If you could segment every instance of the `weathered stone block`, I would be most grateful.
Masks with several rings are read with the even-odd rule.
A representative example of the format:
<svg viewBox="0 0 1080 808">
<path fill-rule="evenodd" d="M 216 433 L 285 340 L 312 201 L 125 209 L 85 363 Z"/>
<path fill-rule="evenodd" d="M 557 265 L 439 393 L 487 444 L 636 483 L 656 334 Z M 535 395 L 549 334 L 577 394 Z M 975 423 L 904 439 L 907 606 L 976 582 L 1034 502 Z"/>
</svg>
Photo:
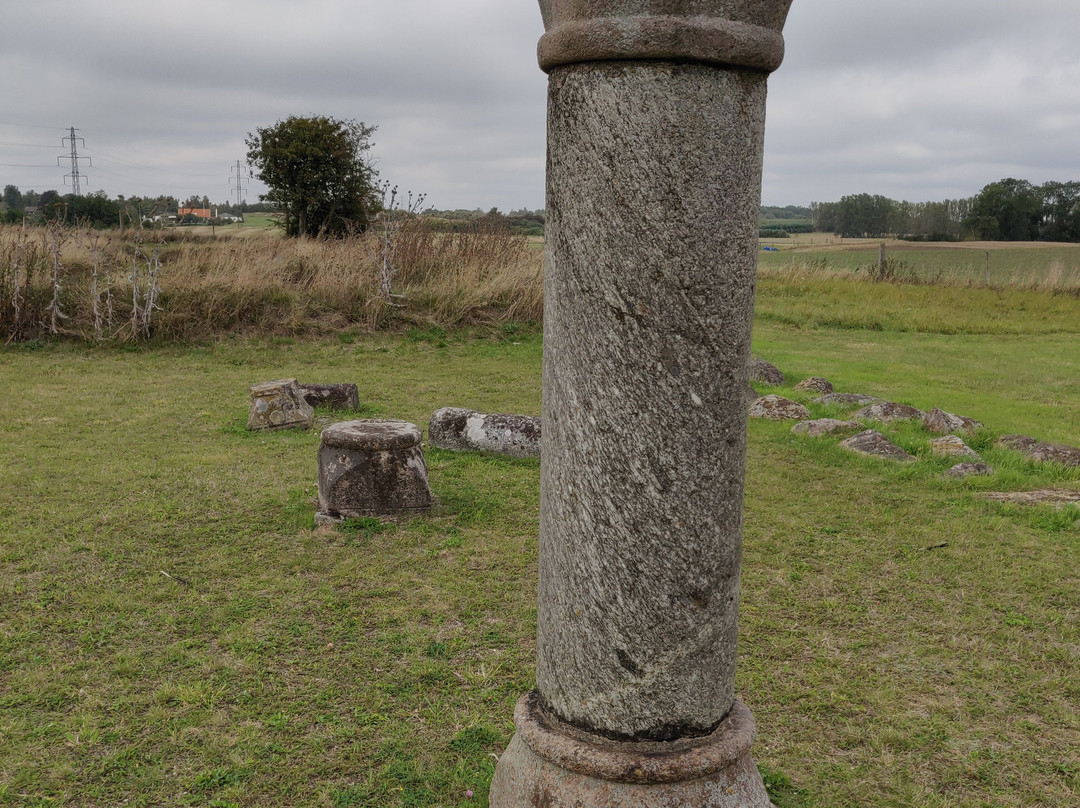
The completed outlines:
<svg viewBox="0 0 1080 808">
<path fill-rule="evenodd" d="M 322 430 L 318 458 L 318 492 L 319 512 L 332 518 L 386 515 L 424 511 L 430 508 L 432 502 L 426 466 L 420 445 L 421 433 L 416 425 L 404 421 L 384 419 L 363 419 L 334 424 Z"/>
<path fill-rule="evenodd" d="M 254 430 L 263 429 L 308 428 L 312 425 L 314 414 L 310 405 L 305 401 L 295 379 L 282 379 L 253 385 L 250 389 L 251 397 L 248 424 L 248 428 Z"/>
<path fill-rule="evenodd" d="M 359 408 L 359 399 L 357 385 L 352 383 L 335 383 L 331 384 L 302 384 L 298 386 L 304 398 L 311 407 L 324 407 L 334 410 L 355 410 Z"/>
<path fill-rule="evenodd" d="M 509 414 L 485 414 L 462 408 L 448 407 L 436 411 L 430 419 L 428 433 L 429 441 L 438 448 L 457 450 L 480 450 L 517 457 L 539 457 L 541 441 L 541 418 L 536 416 Z"/>
</svg>

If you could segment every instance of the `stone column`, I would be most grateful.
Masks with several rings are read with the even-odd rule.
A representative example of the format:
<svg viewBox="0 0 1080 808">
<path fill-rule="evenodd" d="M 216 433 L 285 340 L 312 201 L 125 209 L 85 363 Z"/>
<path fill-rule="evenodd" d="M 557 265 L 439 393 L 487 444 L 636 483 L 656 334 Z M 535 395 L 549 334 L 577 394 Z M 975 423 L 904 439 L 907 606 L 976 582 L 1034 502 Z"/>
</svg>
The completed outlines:
<svg viewBox="0 0 1080 808">
<path fill-rule="evenodd" d="M 540 65 L 549 73 L 547 199 L 537 690 L 521 699 L 514 718 L 518 731 L 499 764 L 490 793 L 493 808 L 673 806 L 723 808 L 770 805 L 749 753 L 754 719 L 734 695 L 748 382 L 767 74 L 781 63 L 788 0 L 539 0 L 547 32 L 539 44 Z"/>
</svg>

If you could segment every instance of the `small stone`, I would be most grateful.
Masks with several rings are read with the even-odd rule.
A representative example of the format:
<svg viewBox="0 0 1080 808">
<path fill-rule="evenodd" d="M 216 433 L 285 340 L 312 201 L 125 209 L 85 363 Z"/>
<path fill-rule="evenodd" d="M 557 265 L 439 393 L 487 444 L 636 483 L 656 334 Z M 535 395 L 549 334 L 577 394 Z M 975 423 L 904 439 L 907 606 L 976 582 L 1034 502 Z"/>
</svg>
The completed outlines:
<svg viewBox="0 0 1080 808">
<path fill-rule="evenodd" d="M 865 430 L 841 442 L 841 446 L 857 453 L 900 462 L 912 462 L 916 459 L 911 455 L 885 438 L 880 432 L 873 430 Z"/>
<path fill-rule="evenodd" d="M 953 435 L 948 435 L 931 440 L 929 443 L 932 454 L 944 457 L 963 457 L 973 459 L 977 461 L 982 459 L 974 450 L 967 446 L 961 438 Z"/>
<path fill-rule="evenodd" d="M 1038 442 L 1026 452 L 1029 459 L 1039 462 L 1054 462 L 1070 467 L 1080 466 L 1080 448 L 1059 444 L 1054 444 Z"/>
<path fill-rule="evenodd" d="M 952 414 L 935 407 L 925 414 L 922 425 L 929 431 L 936 434 L 946 434 L 962 431 L 970 433 L 984 425 L 969 417 Z"/>
<path fill-rule="evenodd" d="M 860 409 L 851 416 L 856 419 L 866 419 L 884 422 L 912 419 L 921 419 L 925 416 L 922 411 L 910 406 L 888 401 L 882 401 Z"/>
<path fill-rule="evenodd" d="M 778 386 L 784 383 L 784 375 L 780 370 L 770 363 L 762 359 L 752 358 L 750 362 L 749 375 L 750 381 L 757 382 L 771 386 Z"/>
<path fill-rule="evenodd" d="M 826 394 L 834 393 L 834 387 L 827 379 L 820 377 L 812 376 L 804 379 L 794 386 L 796 390 L 809 391 L 814 391 Z"/>
<path fill-rule="evenodd" d="M 811 437 L 817 437 L 862 429 L 864 425 L 856 421 L 846 421 L 827 418 L 799 422 L 792 427 L 792 432 L 798 434 L 805 434 Z"/>
<path fill-rule="evenodd" d="M 1080 505 L 1080 490 L 1066 489 L 1045 489 L 1040 490 L 1021 492 L 989 492 L 983 495 L 989 500 L 1024 505 L 1047 504 L 1060 509 L 1070 505 Z"/>
<path fill-rule="evenodd" d="M 883 401 L 880 398 L 868 395 L 849 393 L 829 393 L 814 400 L 818 403 L 829 405 L 852 406 L 858 405 L 862 406 Z"/>
<path fill-rule="evenodd" d="M 313 407 L 325 407 L 332 410 L 355 410 L 359 408 L 358 385 L 350 383 L 334 383 L 332 384 L 302 384 L 298 386 L 306 402 Z"/>
<path fill-rule="evenodd" d="M 447 407 L 436 411 L 430 419 L 428 431 L 429 441 L 438 448 L 457 450 L 480 450 L 516 457 L 536 457 L 540 456 L 541 432 L 541 418 L 536 416 L 509 414 L 485 414 L 461 408 Z"/>
<path fill-rule="evenodd" d="M 1011 449 L 1018 451 L 1025 452 L 1037 443 L 1036 439 L 1028 436 L 1011 434 L 1007 434 L 999 437 L 997 444 L 999 447 Z"/>
<path fill-rule="evenodd" d="M 809 418 L 810 414 L 809 410 L 803 405 L 778 395 L 767 395 L 758 399 L 751 404 L 749 410 L 749 416 L 753 418 L 761 418 L 773 420 L 802 419 Z"/>
<path fill-rule="evenodd" d="M 272 430 L 290 428 L 310 428 L 315 417 L 312 408 L 304 399 L 295 379 L 283 379 L 253 385 L 250 389 L 251 401 L 249 411 L 248 428 L 252 430 Z"/>
<path fill-rule="evenodd" d="M 962 479 L 970 476 L 988 476 L 994 473 L 993 468 L 982 462 L 973 462 L 969 463 L 960 463 L 953 466 L 945 472 L 944 476 L 948 478 Z"/>
<path fill-rule="evenodd" d="M 315 521 L 321 525 L 341 517 L 375 516 L 424 511 L 430 508 L 432 501 L 425 462 L 420 445 L 421 433 L 416 425 L 403 421 L 387 419 L 363 419 L 332 424 L 322 431 L 318 457 L 318 510 Z"/>
</svg>

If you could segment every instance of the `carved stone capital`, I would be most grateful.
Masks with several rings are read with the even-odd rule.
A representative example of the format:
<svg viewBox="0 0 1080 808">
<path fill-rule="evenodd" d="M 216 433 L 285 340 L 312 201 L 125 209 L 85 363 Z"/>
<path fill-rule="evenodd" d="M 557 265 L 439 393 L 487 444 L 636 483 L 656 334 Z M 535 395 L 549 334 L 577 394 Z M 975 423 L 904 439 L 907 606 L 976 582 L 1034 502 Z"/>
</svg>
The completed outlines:
<svg viewBox="0 0 1080 808">
<path fill-rule="evenodd" d="M 792 0 L 539 0 L 546 31 L 538 46 L 539 65 L 546 72 L 562 65 L 591 61 L 630 60 L 660 60 L 694 62 L 748 68 L 771 72 L 780 65 L 784 54 L 783 28 Z"/>
</svg>

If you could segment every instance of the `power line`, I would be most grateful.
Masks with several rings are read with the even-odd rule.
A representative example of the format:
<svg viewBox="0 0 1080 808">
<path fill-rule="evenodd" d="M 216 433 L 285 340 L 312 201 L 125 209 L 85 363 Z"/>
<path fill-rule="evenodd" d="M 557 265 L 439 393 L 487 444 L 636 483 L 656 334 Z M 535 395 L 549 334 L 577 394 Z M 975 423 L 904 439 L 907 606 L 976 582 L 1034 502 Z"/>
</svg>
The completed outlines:
<svg viewBox="0 0 1080 808">
<path fill-rule="evenodd" d="M 85 147 L 84 139 L 75 135 L 76 129 L 72 126 L 70 129 L 70 134 L 62 139 L 62 144 L 66 141 L 70 141 L 70 155 L 71 173 L 65 176 L 65 181 L 67 177 L 71 177 L 72 183 L 73 193 L 77 196 L 81 195 L 80 183 L 80 179 L 86 177 L 80 173 L 79 159 L 89 160 L 92 168 L 92 158 L 84 157 L 80 158 L 77 149 L 77 145 L 78 141 L 82 141 Z M 57 159 L 58 166 L 60 160 L 65 159 L 65 156 L 59 156 Z"/>
</svg>

